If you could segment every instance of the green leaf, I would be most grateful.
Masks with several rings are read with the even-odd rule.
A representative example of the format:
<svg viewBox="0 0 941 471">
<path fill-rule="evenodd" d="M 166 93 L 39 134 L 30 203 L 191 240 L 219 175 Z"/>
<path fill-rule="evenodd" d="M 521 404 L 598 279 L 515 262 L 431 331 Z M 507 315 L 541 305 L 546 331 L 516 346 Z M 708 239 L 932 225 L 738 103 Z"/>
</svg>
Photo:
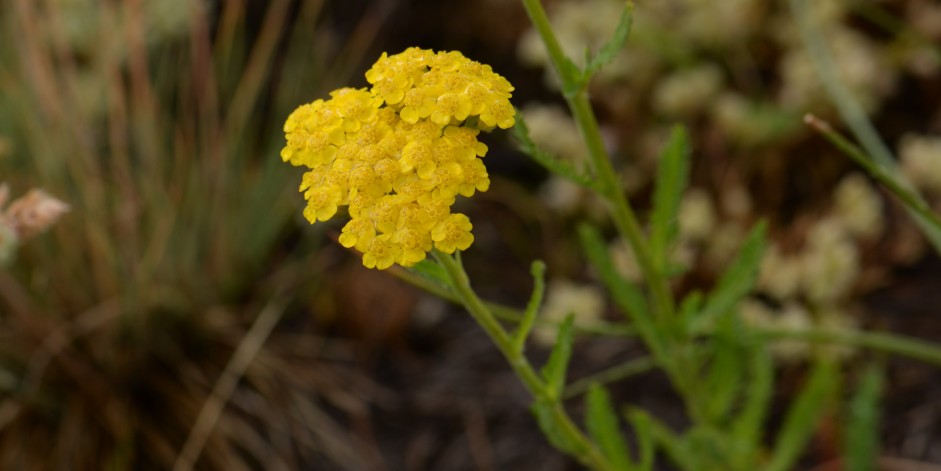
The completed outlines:
<svg viewBox="0 0 941 471">
<path fill-rule="evenodd" d="M 447 286 L 451 286 L 451 282 L 447 272 L 442 266 L 432 259 L 427 258 L 410 267 L 407 269 L 425 278 Z"/>
<path fill-rule="evenodd" d="M 560 325 L 554 348 L 546 365 L 542 368 L 541 373 L 543 378 L 546 382 L 546 391 L 551 401 L 556 401 L 560 398 L 564 387 L 568 364 L 571 357 L 572 347 L 574 340 L 573 328 L 574 320 L 574 315 L 570 313 Z"/>
<path fill-rule="evenodd" d="M 640 431 L 654 443 L 676 464 L 683 470 L 696 470 L 701 468 L 697 462 L 697 457 L 690 453 L 689 445 L 684 438 L 676 435 L 665 426 L 641 409 L 629 408 L 627 414 L 628 421 L 637 427 L 640 435 Z"/>
<path fill-rule="evenodd" d="M 848 422 L 844 432 L 845 438 L 844 448 L 846 467 L 847 471 L 870 471 L 875 469 L 876 458 L 879 448 L 878 443 L 880 416 L 879 401 L 884 385 L 884 374 L 881 367 L 877 365 L 870 365 L 865 371 L 859 383 L 857 392 L 852 399 L 849 406 Z"/>
<path fill-rule="evenodd" d="M 522 351 L 526 340 L 534 324 L 539 308 L 542 303 L 545 291 L 545 276 L 546 264 L 540 260 L 532 262 L 531 268 L 531 272 L 534 282 L 534 287 L 522 319 L 516 331 L 513 335 L 513 340 L 514 346 L 517 351 Z"/>
<path fill-rule="evenodd" d="M 735 455 L 740 458 L 743 465 L 751 462 L 763 438 L 764 423 L 768 412 L 773 393 L 774 383 L 774 364 L 771 356 L 760 339 L 756 339 L 748 352 L 748 385 L 746 389 L 743 407 L 731 426 L 731 436 L 734 443 Z"/>
<path fill-rule="evenodd" d="M 543 401 L 535 401 L 531 407 L 531 411 L 536 418 L 541 431 L 553 447 L 567 454 L 572 454 L 576 447 L 567 439 L 565 434 L 560 431 L 553 414 L 553 410 L 554 404 L 547 403 Z"/>
<path fill-rule="evenodd" d="M 632 426 L 637 439 L 637 443 L 639 458 L 636 468 L 640 470 L 649 470 L 653 468 L 655 451 L 651 420 L 647 414 L 643 413 L 627 413 L 627 420 Z"/>
<path fill-rule="evenodd" d="M 703 294 L 699 291 L 692 291 L 683 299 L 678 309 L 678 316 L 687 332 L 690 332 L 692 324 L 698 314 L 703 302 Z"/>
<path fill-rule="evenodd" d="M 747 237 L 737 257 L 721 277 L 716 286 L 707 298 L 704 308 L 694 323 L 693 330 L 697 332 L 714 324 L 719 317 L 731 313 L 740 300 L 751 291 L 757 279 L 762 258 L 765 248 L 765 238 L 766 224 L 762 222 L 755 225 Z"/>
<path fill-rule="evenodd" d="M 653 197 L 653 209 L 650 222 L 651 227 L 650 240 L 650 246 L 654 263 L 658 271 L 662 273 L 666 271 L 671 250 L 678 233 L 678 213 L 683 192 L 688 182 L 689 168 L 689 147 L 688 140 L 685 130 L 680 126 L 675 126 L 670 140 L 660 157 L 655 190 Z"/>
<path fill-rule="evenodd" d="M 561 158 L 549 154 L 538 147 L 532 140 L 529 134 L 529 130 L 523 117 L 521 112 L 517 109 L 516 118 L 516 124 L 510 129 L 517 142 L 520 151 L 529 156 L 537 163 L 545 168 L 552 173 L 558 175 L 571 181 L 576 184 L 585 188 L 597 191 L 599 189 L 594 180 L 587 175 L 587 173 L 578 171 Z"/>
<path fill-rule="evenodd" d="M 647 311 L 647 304 L 643 294 L 638 288 L 623 278 L 615 268 L 607 247 L 597 229 L 587 224 L 581 224 L 578 228 L 580 239 L 584 250 L 590 262 L 595 268 L 616 303 L 625 313 L 648 343 L 656 358 L 664 358 L 663 354 L 662 341 Z"/>
<path fill-rule="evenodd" d="M 725 423 L 725 418 L 741 391 L 744 373 L 743 363 L 746 358 L 740 345 L 730 336 L 724 333 L 712 338 L 712 350 L 714 354 L 705 387 L 708 399 L 706 401 L 707 411 L 714 424 L 719 425 Z"/>
<path fill-rule="evenodd" d="M 571 98 L 582 92 L 586 83 L 584 79 L 583 71 L 573 62 L 568 57 L 564 57 L 560 65 L 562 70 L 558 71 L 562 76 L 561 82 L 563 95 L 567 98 Z"/>
<path fill-rule="evenodd" d="M 794 469 L 794 465 L 801 456 L 807 443 L 813 435 L 817 424 L 824 412 L 828 401 L 838 386 L 839 372 L 834 363 L 821 359 L 815 364 L 808 380 L 788 411 L 783 425 L 777 436 L 770 463 L 765 469 L 769 471 L 786 471 Z"/>
<path fill-rule="evenodd" d="M 586 428 L 591 437 L 604 455 L 617 469 L 629 470 L 631 466 L 625 439 L 621 434 L 618 423 L 618 417 L 611 403 L 610 398 L 604 388 L 596 383 L 592 383 L 587 394 Z"/>
<path fill-rule="evenodd" d="M 632 27 L 634 6 L 632 1 L 627 1 L 623 10 L 617 26 L 611 39 L 602 46 L 597 55 L 586 62 L 586 66 L 582 74 L 581 80 L 583 84 L 586 84 L 596 72 L 613 60 L 622 49 L 630 34 Z"/>
</svg>

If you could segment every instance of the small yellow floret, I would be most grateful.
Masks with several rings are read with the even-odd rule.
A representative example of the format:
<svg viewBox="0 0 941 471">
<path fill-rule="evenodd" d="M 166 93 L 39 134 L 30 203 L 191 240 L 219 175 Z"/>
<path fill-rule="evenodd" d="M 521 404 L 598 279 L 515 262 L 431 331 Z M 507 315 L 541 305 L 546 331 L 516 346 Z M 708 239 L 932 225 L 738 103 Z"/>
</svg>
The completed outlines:
<svg viewBox="0 0 941 471">
<path fill-rule="evenodd" d="M 470 231 L 473 227 L 466 215 L 458 213 L 450 215 L 445 219 L 437 224 L 432 230 L 431 237 L 434 242 L 437 249 L 448 254 L 452 253 L 456 250 L 466 250 L 472 243 L 474 239 Z"/>
</svg>

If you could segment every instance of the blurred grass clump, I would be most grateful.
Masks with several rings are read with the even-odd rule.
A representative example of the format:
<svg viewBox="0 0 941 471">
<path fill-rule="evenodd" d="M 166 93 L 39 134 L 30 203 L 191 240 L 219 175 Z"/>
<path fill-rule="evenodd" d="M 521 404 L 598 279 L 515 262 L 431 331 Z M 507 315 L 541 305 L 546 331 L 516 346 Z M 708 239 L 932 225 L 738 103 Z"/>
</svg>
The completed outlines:
<svg viewBox="0 0 941 471">
<path fill-rule="evenodd" d="M 71 205 L 71 211 L 51 233 L 22 247 L 14 262 L 0 273 L 0 465 L 4 469 L 162 469 L 188 469 L 197 461 L 214 469 L 297 469 L 297 461 L 357 466 L 350 439 L 322 408 L 323 395 L 344 399 L 338 393 L 342 374 L 319 367 L 316 361 L 326 348 L 307 332 L 283 334 L 268 348 L 258 349 L 285 308 L 276 288 L 309 281 L 313 259 L 309 251 L 274 265 L 293 214 L 296 185 L 276 157 L 283 140 L 279 124 L 294 105 L 317 95 L 322 83 L 343 79 L 330 74 L 342 45 L 323 19 L 324 1 L 223 2 L 151 1 L 14 0 L 0 3 L 0 177 L 18 193 L 37 186 Z M 344 60 L 353 61 L 368 39 L 343 50 Z M 248 344 L 254 354 L 237 362 L 232 355 Z M 357 403 L 346 397 L 346 409 Z"/>
</svg>

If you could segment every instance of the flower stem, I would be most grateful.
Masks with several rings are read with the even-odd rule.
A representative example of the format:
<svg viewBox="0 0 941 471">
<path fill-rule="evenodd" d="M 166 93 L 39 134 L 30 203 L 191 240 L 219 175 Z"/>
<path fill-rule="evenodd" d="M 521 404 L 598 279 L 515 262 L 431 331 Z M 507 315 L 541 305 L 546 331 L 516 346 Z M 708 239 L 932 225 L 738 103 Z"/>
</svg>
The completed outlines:
<svg viewBox="0 0 941 471">
<path fill-rule="evenodd" d="M 551 400 L 547 385 L 534 370 L 523 352 L 522 348 L 516 348 L 511 337 L 471 287 L 468 276 L 459 262 L 449 255 L 434 250 L 433 255 L 448 274 L 452 286 L 464 306 L 497 346 L 525 387 L 535 400 L 550 405 L 552 420 L 558 431 L 571 446 L 571 454 L 583 464 L 595 470 L 614 471 L 613 467 L 604 457 L 597 448 L 572 421 L 559 400 Z"/>
<path fill-rule="evenodd" d="M 620 182 L 610 161 L 600 130 L 585 89 L 577 86 L 575 77 L 570 72 L 572 68 L 570 60 L 566 57 L 552 28 L 545 11 L 539 0 L 523 0 L 524 7 L 546 47 L 552 65 L 562 81 L 564 90 L 574 90 L 574 92 L 563 94 L 585 141 L 596 177 L 599 181 L 602 195 L 609 203 L 613 220 L 620 233 L 630 245 L 645 276 L 653 299 L 654 313 L 660 318 L 669 318 L 672 314 L 674 306 L 667 280 L 663 273 L 656 269 L 645 237 L 638 219 L 624 196 Z"/>
</svg>

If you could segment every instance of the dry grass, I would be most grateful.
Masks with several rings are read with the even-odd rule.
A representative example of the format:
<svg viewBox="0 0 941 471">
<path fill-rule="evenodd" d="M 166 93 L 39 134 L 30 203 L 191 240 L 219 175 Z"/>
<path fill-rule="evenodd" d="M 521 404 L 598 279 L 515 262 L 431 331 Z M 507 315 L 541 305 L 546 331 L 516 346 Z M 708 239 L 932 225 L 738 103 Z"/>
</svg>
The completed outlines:
<svg viewBox="0 0 941 471">
<path fill-rule="evenodd" d="M 12 267 L 0 275 L 0 469 L 170 469 L 187 469 L 196 462 L 200 469 L 297 469 L 303 464 L 354 470 L 364 466 L 356 441 L 339 422 L 369 399 L 343 393 L 348 384 L 365 380 L 323 358 L 347 355 L 343 347 L 314 336 L 297 317 L 301 333 L 284 334 L 276 326 L 282 315 L 293 315 L 281 292 L 310 280 L 324 262 L 309 247 L 296 249 L 288 258 L 280 246 L 296 212 L 296 175 L 276 158 L 283 138 L 279 125 L 291 108 L 320 94 L 333 82 L 347 79 L 331 71 L 350 68 L 370 42 L 372 17 L 363 16 L 357 42 L 344 48 L 320 19 L 324 1 L 216 2 L 216 10 L 201 2 L 177 2 L 185 21 L 168 30 L 149 8 L 164 2 L 72 2 L 13 0 L 0 5 L 3 36 L 0 48 L 0 132 L 13 149 L 0 163 L 0 174 L 17 191 L 38 185 L 73 208 L 51 233 L 25 247 Z"/>
</svg>

